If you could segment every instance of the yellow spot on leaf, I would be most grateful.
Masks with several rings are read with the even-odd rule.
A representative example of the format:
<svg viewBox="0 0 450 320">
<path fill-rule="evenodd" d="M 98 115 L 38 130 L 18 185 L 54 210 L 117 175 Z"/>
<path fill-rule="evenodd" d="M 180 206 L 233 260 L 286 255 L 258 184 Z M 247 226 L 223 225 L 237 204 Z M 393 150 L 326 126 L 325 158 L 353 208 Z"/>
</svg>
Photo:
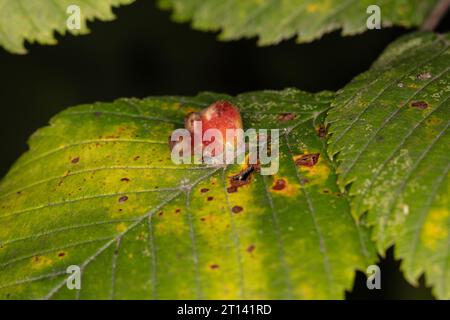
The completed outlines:
<svg viewBox="0 0 450 320">
<path fill-rule="evenodd" d="M 31 258 L 31 260 L 32 268 L 36 269 L 40 269 L 45 267 L 50 266 L 53 264 L 53 260 L 45 256 L 39 256 L 39 255 Z"/>
<path fill-rule="evenodd" d="M 426 221 L 424 225 L 423 230 L 421 237 L 423 242 L 424 242 L 425 246 L 436 251 L 439 241 L 448 238 L 448 231 L 445 226 L 446 226 L 446 220 L 448 219 L 449 213 L 448 209 L 443 208 L 439 209 L 431 210 Z"/>
<path fill-rule="evenodd" d="M 320 3 L 318 0 L 316 3 L 307 4 L 309 5 L 306 8 L 307 12 L 311 13 L 322 12 L 326 12 L 330 7 L 330 0 L 325 0 Z"/>
<path fill-rule="evenodd" d="M 292 183 L 285 177 L 280 177 L 276 175 L 275 174 L 273 181 L 273 182 L 270 188 L 270 191 L 280 195 L 291 197 L 297 195 L 300 186 L 301 185 Z"/>
<path fill-rule="evenodd" d="M 119 223 L 116 227 L 116 230 L 120 233 L 124 232 L 127 228 L 125 223 L 121 222 L 123 223 Z"/>
<path fill-rule="evenodd" d="M 325 182 L 328 178 L 330 171 L 329 165 L 328 165 L 327 161 L 322 158 L 322 156 L 320 156 L 317 163 L 313 166 L 309 167 L 307 166 L 299 166 L 300 171 L 305 174 L 306 177 L 308 181 L 305 184 L 305 186 L 316 185 L 324 184 Z M 294 161 L 296 160 L 294 156 Z"/>
<path fill-rule="evenodd" d="M 426 121 L 427 125 L 432 126 L 436 126 L 442 123 L 443 120 L 442 119 L 435 116 L 432 116 Z"/>
<path fill-rule="evenodd" d="M 310 299 L 314 298 L 314 294 L 315 290 L 309 284 L 302 282 L 295 290 L 298 294 L 300 296 L 304 299 Z"/>
</svg>

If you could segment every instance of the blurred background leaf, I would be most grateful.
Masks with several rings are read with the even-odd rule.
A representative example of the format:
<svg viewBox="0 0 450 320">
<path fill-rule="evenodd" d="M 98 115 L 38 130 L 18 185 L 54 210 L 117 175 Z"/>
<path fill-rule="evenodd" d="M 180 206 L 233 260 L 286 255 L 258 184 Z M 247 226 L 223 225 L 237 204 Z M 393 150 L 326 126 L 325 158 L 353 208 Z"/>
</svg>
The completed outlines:
<svg viewBox="0 0 450 320">
<path fill-rule="evenodd" d="M 283 40 L 296 36 L 299 43 L 312 41 L 321 37 L 327 33 L 341 28 L 343 35 L 352 35 L 366 31 L 367 27 L 366 23 L 369 16 L 367 12 L 368 7 L 375 4 L 381 8 L 381 23 L 383 27 L 396 25 L 406 27 L 420 26 L 438 0 L 382 0 L 375 3 L 371 0 L 290 0 L 286 1 L 268 0 L 170 0 L 159 0 L 160 7 L 164 9 L 173 9 L 173 17 L 175 21 L 183 22 L 192 20 L 192 26 L 196 29 L 208 31 L 221 31 L 219 38 L 223 40 L 234 40 L 242 38 L 259 37 L 259 45 L 266 45 L 276 44 Z"/>
<path fill-rule="evenodd" d="M 35 42 L 43 44 L 55 44 L 56 40 L 54 36 L 55 31 L 64 34 L 68 31 L 74 34 L 85 34 L 89 32 L 86 23 L 87 20 L 91 20 L 96 18 L 102 20 L 111 20 L 115 18 L 110 7 L 125 4 L 130 4 L 135 0 L 101 0 L 76 2 L 72 0 L 0 0 L 0 45 L 14 53 L 23 54 L 27 52 L 23 44 L 24 41 Z M 66 10 L 72 5 L 77 5 L 80 9 L 80 29 L 68 29 L 67 25 L 67 21 L 70 15 Z"/>
</svg>

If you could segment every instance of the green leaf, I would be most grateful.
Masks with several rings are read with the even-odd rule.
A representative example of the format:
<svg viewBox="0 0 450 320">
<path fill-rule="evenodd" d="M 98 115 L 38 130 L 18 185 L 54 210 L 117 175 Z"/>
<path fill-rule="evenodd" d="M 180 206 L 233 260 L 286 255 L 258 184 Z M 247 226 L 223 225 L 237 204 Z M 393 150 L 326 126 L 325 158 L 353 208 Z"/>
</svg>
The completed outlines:
<svg viewBox="0 0 450 320">
<path fill-rule="evenodd" d="M 30 140 L 30 150 L 20 158 L 0 184 L 0 298 L 98 298 L 159 298 L 343 298 L 344 290 L 351 288 L 356 269 L 365 270 L 375 257 L 364 226 L 356 224 L 350 213 L 348 202 L 338 191 L 333 166 L 325 152 L 326 141 L 317 134 L 332 96 L 328 93 L 310 94 L 291 89 L 278 92 L 268 91 L 244 94 L 236 97 L 206 93 L 193 98 L 169 97 L 118 100 L 113 103 L 98 103 L 70 108 L 51 119 L 51 125 L 36 132 Z M 220 99 L 228 99 L 240 107 L 246 128 L 283 128 L 280 146 L 280 171 L 274 176 L 264 176 L 251 172 L 249 183 L 232 192 L 229 179 L 245 169 L 245 165 L 231 165 L 226 168 L 194 165 L 176 165 L 171 162 L 167 139 L 173 130 L 182 126 L 185 115 L 194 110 L 199 110 Z M 66 289 L 66 267 L 77 264 L 82 269 L 82 290 Z M 304 153 L 320 153 L 318 164 L 310 168 L 296 166 L 293 157 Z"/>
<path fill-rule="evenodd" d="M 371 0 L 341 0 L 337 1 L 327 0 L 292 0 L 288 1 L 270 0 L 173 0 L 159 0 L 160 7 L 164 9 L 174 9 L 173 19 L 179 22 L 193 20 L 193 27 L 200 30 L 213 31 L 221 30 L 220 39 L 225 40 L 233 40 L 241 38 L 259 37 L 259 45 L 266 45 L 275 44 L 283 40 L 296 36 L 298 42 L 308 42 L 320 38 L 323 34 L 342 28 L 342 35 L 353 35 L 367 30 L 366 22 L 370 15 L 366 13 L 369 6 L 376 4 L 381 8 L 381 18 L 382 26 L 386 27 L 396 25 L 407 27 L 412 27 L 420 25 L 436 3 L 436 0 L 383 0 L 375 2 Z"/>
<path fill-rule="evenodd" d="M 67 31 L 73 34 L 87 34 L 89 30 L 86 25 L 86 21 L 96 18 L 103 20 L 110 20 L 114 19 L 114 15 L 111 10 L 112 6 L 131 3 L 135 0 L 100 0 L 75 2 L 71 0 L 0 0 L 0 46 L 14 53 L 24 54 L 26 51 L 23 44 L 25 40 L 32 42 L 38 42 L 44 44 L 55 44 L 56 40 L 54 36 L 54 31 L 64 34 Z M 68 30 L 67 25 L 67 21 L 71 14 L 67 12 L 67 7 L 76 4 L 81 9 L 81 28 L 78 30 Z"/>
<path fill-rule="evenodd" d="M 417 33 L 402 38 L 391 45 L 369 71 L 359 76 L 339 93 L 326 121 L 331 122 L 329 153 L 332 157 L 337 154 L 338 166 L 338 183 L 342 189 L 350 183 L 350 194 L 353 198 L 351 206 L 354 213 L 359 216 L 368 210 L 367 223 L 374 225 L 373 236 L 381 253 L 395 242 L 397 257 L 403 258 L 402 268 L 408 280 L 414 283 L 424 271 L 429 285 L 433 285 L 435 294 L 441 298 L 450 299 L 450 258 L 449 173 L 450 155 L 449 151 L 450 135 L 448 131 L 450 120 L 450 71 L 450 35 L 437 35 L 429 33 Z"/>
</svg>

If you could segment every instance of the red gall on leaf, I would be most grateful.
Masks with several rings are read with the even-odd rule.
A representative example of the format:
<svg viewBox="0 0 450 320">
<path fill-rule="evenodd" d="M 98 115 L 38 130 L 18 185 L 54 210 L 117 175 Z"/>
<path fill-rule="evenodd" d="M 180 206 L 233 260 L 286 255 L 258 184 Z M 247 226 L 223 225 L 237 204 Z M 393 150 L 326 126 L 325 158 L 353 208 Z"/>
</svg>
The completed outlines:
<svg viewBox="0 0 450 320">
<path fill-rule="evenodd" d="M 226 140 L 226 129 L 242 129 L 243 127 L 242 120 L 238 108 L 229 102 L 227 101 L 217 101 L 199 112 L 192 112 L 187 115 L 185 119 L 185 127 L 191 134 L 191 144 L 194 148 L 194 124 L 200 122 L 201 122 L 201 134 L 200 141 L 202 141 L 202 146 L 205 147 L 215 140 L 205 141 L 202 138 L 207 130 L 212 129 L 218 130 L 222 134 L 223 140 Z M 171 151 L 175 145 L 182 141 L 171 141 L 169 136 L 169 144 Z M 228 141 L 219 141 L 222 145 Z M 229 143 L 234 144 L 231 140 Z"/>
</svg>

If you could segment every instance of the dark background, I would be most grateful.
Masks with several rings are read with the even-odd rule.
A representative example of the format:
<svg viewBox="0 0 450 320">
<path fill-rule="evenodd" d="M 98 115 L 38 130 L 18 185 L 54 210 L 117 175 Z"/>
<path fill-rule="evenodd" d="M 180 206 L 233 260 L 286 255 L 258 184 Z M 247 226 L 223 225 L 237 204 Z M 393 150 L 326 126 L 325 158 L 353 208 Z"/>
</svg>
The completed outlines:
<svg viewBox="0 0 450 320">
<path fill-rule="evenodd" d="M 170 21 L 170 13 L 159 11 L 153 2 L 140 0 L 131 5 L 115 9 L 117 20 L 110 22 L 98 22 L 88 23 L 92 33 L 85 36 L 58 36 L 58 46 L 27 45 L 29 53 L 23 56 L 13 55 L 0 48 L 0 72 L 1 138 L 0 176 L 4 175 L 12 164 L 27 149 L 26 138 L 38 128 L 44 126 L 53 115 L 69 106 L 98 101 L 110 101 L 120 97 L 144 97 L 152 95 L 192 95 L 205 90 L 234 94 L 254 90 L 294 87 L 311 92 L 340 89 L 354 77 L 368 68 L 390 42 L 411 30 L 392 28 L 371 31 L 352 37 L 341 37 L 338 32 L 330 33 L 314 43 L 298 45 L 294 40 L 286 41 L 276 46 L 257 47 L 255 39 L 226 42 L 217 41 L 214 33 L 206 33 L 192 30 L 188 24 L 177 24 Z M 367 290 L 365 283 L 365 274 L 358 272 L 353 291 L 346 296 L 352 299 L 371 298 L 432 299 L 431 290 L 425 287 L 423 277 L 418 288 L 410 286 L 404 279 L 390 249 L 380 265 L 382 272 L 382 290 Z M 448 13 L 437 31 L 449 31 L 450 17 Z"/>
</svg>

